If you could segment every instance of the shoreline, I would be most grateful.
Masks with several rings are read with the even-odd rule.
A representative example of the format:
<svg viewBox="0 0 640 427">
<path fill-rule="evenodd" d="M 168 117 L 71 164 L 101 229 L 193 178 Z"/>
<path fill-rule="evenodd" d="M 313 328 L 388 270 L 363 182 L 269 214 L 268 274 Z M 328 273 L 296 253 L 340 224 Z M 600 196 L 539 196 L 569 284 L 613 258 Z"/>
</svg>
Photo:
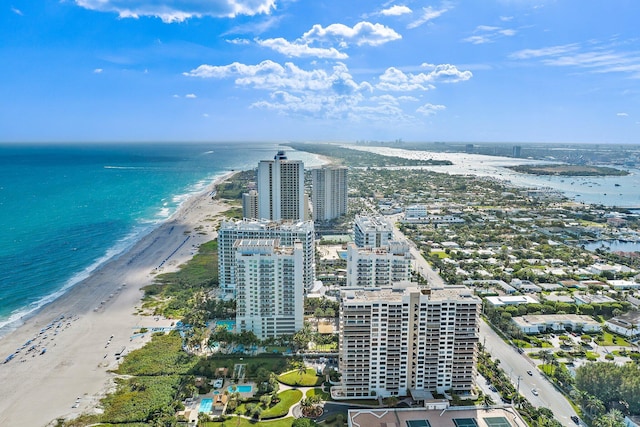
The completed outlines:
<svg viewBox="0 0 640 427">
<path fill-rule="evenodd" d="M 155 274 L 173 271 L 193 257 L 201 244 L 217 237 L 216 227 L 221 213 L 228 209 L 228 204 L 212 198 L 217 186 L 238 172 L 232 171 L 218 177 L 201 191 L 188 197 L 178 208 L 173 215 L 152 228 L 129 246 L 91 271 L 88 277 L 73 285 L 59 297 L 8 325 L 0 338 L 0 362 L 21 348 L 9 362 L 0 365 L 0 425 L 23 426 L 45 426 L 60 417 L 73 417 L 96 406 L 99 400 L 112 385 L 114 375 L 108 372 L 118 366 L 115 354 L 124 347 L 126 353 L 147 343 L 151 333 L 141 337 L 133 334 L 142 327 L 153 328 L 170 326 L 171 320 L 138 315 L 142 294 L 141 288 L 153 282 Z M 35 404 L 39 411 L 33 410 Z"/>
</svg>

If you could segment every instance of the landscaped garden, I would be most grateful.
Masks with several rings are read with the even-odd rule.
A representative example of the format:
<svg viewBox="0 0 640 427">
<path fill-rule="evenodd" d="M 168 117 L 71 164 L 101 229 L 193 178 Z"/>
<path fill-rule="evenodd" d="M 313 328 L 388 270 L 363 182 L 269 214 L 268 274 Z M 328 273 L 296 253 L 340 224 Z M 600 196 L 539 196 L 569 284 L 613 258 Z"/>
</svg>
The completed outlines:
<svg viewBox="0 0 640 427">
<path fill-rule="evenodd" d="M 323 379 L 317 375 L 315 370 L 310 368 L 306 368 L 302 369 L 298 369 L 282 374 L 278 376 L 278 380 L 284 384 L 291 386 L 304 386 L 308 387 L 322 384 Z"/>
</svg>

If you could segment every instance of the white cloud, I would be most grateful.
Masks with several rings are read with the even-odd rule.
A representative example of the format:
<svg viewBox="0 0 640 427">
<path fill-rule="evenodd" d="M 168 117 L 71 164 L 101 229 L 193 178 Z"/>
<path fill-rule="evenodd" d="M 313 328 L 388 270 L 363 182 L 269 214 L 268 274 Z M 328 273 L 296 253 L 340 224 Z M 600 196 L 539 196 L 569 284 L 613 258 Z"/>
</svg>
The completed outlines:
<svg viewBox="0 0 640 427">
<path fill-rule="evenodd" d="M 450 9 L 444 7 L 440 9 L 435 9 L 429 6 L 422 9 L 422 15 L 416 20 L 410 23 L 407 28 L 411 29 L 416 28 L 431 20 L 432 20 L 440 16 Z"/>
<path fill-rule="evenodd" d="M 388 16 L 398 16 L 406 14 L 411 14 L 412 10 L 408 7 L 404 5 L 400 6 L 401 5 L 395 5 L 391 7 L 386 9 L 385 9 L 380 12 L 381 15 Z"/>
<path fill-rule="evenodd" d="M 430 69 L 430 72 L 416 74 L 406 73 L 394 67 L 388 68 L 379 78 L 379 82 L 376 86 L 377 89 L 388 91 L 424 91 L 434 89 L 437 82 L 448 83 L 453 83 L 468 80 L 472 77 L 472 73 L 468 70 L 464 71 L 460 71 L 454 65 L 448 64 L 433 65 L 424 63 L 421 67 Z"/>
<path fill-rule="evenodd" d="M 137 18 L 141 16 L 151 16 L 160 18 L 164 22 L 168 23 L 175 22 L 180 22 L 193 17 L 199 18 L 204 16 L 232 18 L 241 15 L 253 16 L 259 14 L 269 14 L 276 6 L 276 0 L 210 0 L 206 1 L 198 0 L 74 0 L 77 5 L 87 9 L 103 12 L 115 12 L 122 18 Z"/>
<path fill-rule="evenodd" d="M 201 115 L 205 118 L 208 118 L 209 116 L 209 114 L 208 113 L 204 113 Z"/>
<path fill-rule="evenodd" d="M 311 47 L 306 44 L 291 43 L 283 38 L 274 38 L 276 39 L 257 40 L 257 43 L 262 46 L 270 48 L 280 53 L 289 57 L 313 57 L 331 59 L 344 59 L 348 58 L 348 55 L 332 47 L 330 48 L 325 48 Z"/>
<path fill-rule="evenodd" d="M 620 112 L 616 114 L 619 117 L 628 117 L 629 115 L 628 113 L 624 112 Z"/>
<path fill-rule="evenodd" d="M 525 49 L 511 53 L 510 58 L 523 60 L 532 59 L 539 59 L 544 65 L 581 68 L 594 73 L 624 73 L 631 74 L 631 78 L 640 79 L 640 51 L 616 51 L 617 45 L 603 44 L 594 40 L 585 47 L 577 43 L 564 45 L 553 46 L 537 49 Z"/>
<path fill-rule="evenodd" d="M 318 41 L 320 42 L 335 41 L 353 44 L 360 46 L 363 45 L 377 46 L 392 41 L 397 40 L 403 37 L 392 29 L 379 23 L 375 24 L 363 21 L 356 24 L 352 27 L 342 24 L 332 24 L 324 28 L 318 24 L 314 25 L 311 30 L 307 31 L 301 38 L 308 42 Z"/>
<path fill-rule="evenodd" d="M 18 15 L 22 16 L 24 15 L 22 11 L 20 9 L 13 7 L 11 7 L 12 12 L 13 12 Z"/>
<path fill-rule="evenodd" d="M 500 20 L 504 22 L 509 22 L 509 21 L 513 20 L 513 16 L 500 16 Z"/>
<path fill-rule="evenodd" d="M 358 91 L 371 91 L 371 85 L 365 82 L 359 84 L 355 82 L 344 64 L 336 64 L 330 73 L 321 69 L 306 71 L 289 62 L 282 65 L 268 60 L 255 65 L 247 65 L 236 62 L 225 66 L 202 65 L 187 73 L 182 73 L 186 76 L 208 78 L 235 78 L 235 83 L 240 86 L 246 86 L 269 90 L 312 91 L 330 90 L 339 93 L 352 93 Z"/>
<path fill-rule="evenodd" d="M 430 116 L 435 114 L 439 111 L 446 109 L 446 106 L 437 104 L 436 105 L 428 103 L 416 109 L 416 112 L 422 114 L 426 116 Z"/>
<path fill-rule="evenodd" d="M 508 37 L 516 35 L 516 30 L 512 29 L 505 29 L 500 27 L 494 26 L 481 25 L 476 27 L 474 31 L 474 35 L 467 37 L 462 40 L 473 44 L 481 44 L 490 43 L 502 37 Z"/>
<path fill-rule="evenodd" d="M 187 94 L 186 93 L 185 98 L 191 99 L 195 99 L 198 96 L 192 93 L 189 94 Z"/>
<path fill-rule="evenodd" d="M 397 96 L 390 92 L 424 91 L 435 87 L 436 83 L 468 80 L 472 74 L 468 71 L 461 71 L 451 64 L 422 64 L 420 68 L 426 71 L 416 74 L 406 73 L 396 68 L 389 68 L 379 78 L 379 82 L 375 87 L 366 81 L 356 81 L 345 64 L 339 63 L 328 69 L 315 69 L 305 70 L 290 62 L 281 64 L 268 60 L 254 65 L 236 62 L 231 64 L 219 66 L 204 64 L 188 72 L 182 73 L 186 76 L 215 79 L 232 79 L 237 86 L 265 91 L 267 96 L 259 96 L 250 104 L 251 108 L 265 109 L 282 114 L 319 118 L 343 119 L 351 121 L 393 121 L 397 123 L 416 122 L 415 107 L 406 108 L 411 104 L 418 102 L 420 99 L 410 94 Z M 428 104 L 417 109 L 421 115 L 431 115 L 445 107 Z"/>
<path fill-rule="evenodd" d="M 578 44 L 567 44 L 565 45 L 560 45 L 537 49 L 524 49 L 513 53 L 509 55 L 510 58 L 515 59 L 526 59 L 542 57 L 550 56 L 554 56 L 577 50 Z"/>
<path fill-rule="evenodd" d="M 225 41 L 228 43 L 236 45 L 247 45 L 251 43 L 251 41 L 247 39 L 240 38 L 237 38 L 233 39 L 226 39 Z"/>
<path fill-rule="evenodd" d="M 172 97 L 175 98 L 180 98 L 180 95 L 176 94 L 173 94 Z"/>
<path fill-rule="evenodd" d="M 94 73 L 99 74 L 103 72 L 103 69 L 101 68 L 97 68 L 93 70 Z"/>
</svg>

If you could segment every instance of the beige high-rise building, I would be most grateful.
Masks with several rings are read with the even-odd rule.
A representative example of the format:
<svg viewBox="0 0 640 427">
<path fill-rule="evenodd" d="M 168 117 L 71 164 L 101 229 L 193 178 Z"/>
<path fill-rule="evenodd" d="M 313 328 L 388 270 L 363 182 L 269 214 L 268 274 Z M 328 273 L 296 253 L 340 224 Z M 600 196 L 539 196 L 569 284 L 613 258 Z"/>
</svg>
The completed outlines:
<svg viewBox="0 0 640 427">
<path fill-rule="evenodd" d="M 413 390 L 443 393 L 446 389 L 458 393 L 470 392 L 475 382 L 479 332 L 478 323 L 481 300 L 473 295 L 468 288 L 460 286 L 448 286 L 436 289 L 418 288 L 406 283 L 391 288 L 374 290 L 343 291 L 340 311 L 339 358 L 339 369 L 342 375 L 340 385 L 333 388 L 332 393 L 337 396 L 347 398 L 406 396 Z"/>
<path fill-rule="evenodd" d="M 347 184 L 347 168 L 339 166 L 326 166 L 311 171 L 312 181 L 312 194 L 313 216 L 313 221 L 326 221 L 334 219 L 346 214 L 347 212 L 348 189 Z"/>
<path fill-rule="evenodd" d="M 258 219 L 258 194 L 256 190 L 251 190 L 247 193 L 242 193 L 243 218 L 250 219 Z"/>
<path fill-rule="evenodd" d="M 354 223 L 354 242 L 359 247 L 370 247 L 374 248 L 386 245 L 393 239 L 393 225 L 382 216 L 376 216 L 356 215 Z"/>
<path fill-rule="evenodd" d="M 284 151 L 279 151 L 273 160 L 264 160 L 259 162 L 257 175 L 258 195 L 258 219 L 283 220 L 304 221 L 306 212 L 304 186 L 304 165 L 302 161 L 296 160 L 288 160 Z"/>
</svg>

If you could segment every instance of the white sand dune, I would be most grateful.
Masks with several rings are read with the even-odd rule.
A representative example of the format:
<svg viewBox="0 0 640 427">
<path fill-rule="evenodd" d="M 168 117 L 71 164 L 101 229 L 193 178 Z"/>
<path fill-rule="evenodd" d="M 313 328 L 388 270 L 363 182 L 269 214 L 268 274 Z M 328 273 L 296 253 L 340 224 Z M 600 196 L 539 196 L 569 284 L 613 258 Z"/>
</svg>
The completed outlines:
<svg viewBox="0 0 640 427">
<path fill-rule="evenodd" d="M 97 402 L 112 385 L 113 374 L 108 371 L 117 367 L 116 354 L 125 346 L 125 352 L 141 347 L 150 337 L 133 337 L 135 330 L 169 325 L 172 320 L 136 315 L 143 292 L 139 289 L 152 282 L 155 273 L 172 271 L 191 258 L 199 245 L 215 238 L 217 222 L 212 219 L 229 207 L 211 198 L 210 193 L 218 183 L 230 176 L 230 174 L 214 182 L 206 191 L 187 200 L 171 218 L 141 240 L 123 255 L 107 263 L 61 297 L 43 308 L 18 328 L 0 339 L 0 426 L 21 427 L 45 426 L 60 417 L 72 417 L 83 412 L 92 411 Z M 6 364 L 1 364 L 5 357 L 24 345 L 29 340 L 33 341 Z M 40 333 L 41 329 L 51 324 L 51 328 Z M 35 345 L 36 349 L 26 352 Z"/>
</svg>

